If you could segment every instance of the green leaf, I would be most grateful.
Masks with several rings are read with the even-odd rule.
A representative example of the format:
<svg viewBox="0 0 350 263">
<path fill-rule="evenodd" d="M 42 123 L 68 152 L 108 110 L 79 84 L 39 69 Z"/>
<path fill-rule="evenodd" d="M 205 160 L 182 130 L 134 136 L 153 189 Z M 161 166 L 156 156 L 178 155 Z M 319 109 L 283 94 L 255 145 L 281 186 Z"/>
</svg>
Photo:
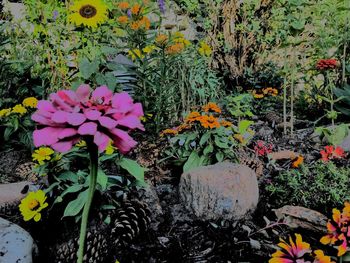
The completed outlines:
<svg viewBox="0 0 350 263">
<path fill-rule="evenodd" d="M 71 186 L 64 190 L 60 196 L 56 199 L 54 203 L 62 202 L 64 196 L 70 193 L 80 192 L 83 187 L 84 186 L 79 184 L 75 184 Z"/>
<path fill-rule="evenodd" d="M 82 77 L 86 80 L 90 78 L 92 74 L 98 71 L 99 67 L 99 61 L 97 60 L 92 61 L 94 62 L 89 62 L 89 60 L 85 57 L 84 57 L 80 60 L 79 65 L 79 70 Z"/>
<path fill-rule="evenodd" d="M 107 188 L 108 177 L 102 169 L 99 169 L 98 171 L 97 178 L 97 182 L 101 187 L 104 192 Z"/>
<path fill-rule="evenodd" d="M 218 162 L 222 162 L 224 158 L 224 154 L 221 152 L 217 152 L 215 155 Z"/>
<path fill-rule="evenodd" d="M 215 136 L 215 140 L 213 141 L 215 141 L 215 145 L 219 147 L 220 148 L 226 149 L 229 148 L 229 144 L 228 146 L 227 142 L 222 142 L 220 138 L 221 137 Z"/>
<path fill-rule="evenodd" d="M 121 158 L 123 159 L 119 160 L 117 164 L 121 166 L 122 168 L 126 170 L 140 183 L 145 186 L 147 185 L 144 180 L 144 175 L 145 169 L 139 165 L 136 161 L 126 158 Z"/>
<path fill-rule="evenodd" d="M 250 126 L 254 123 L 253 121 L 245 120 L 241 120 L 238 125 L 238 129 L 240 134 L 242 134 L 246 133 L 246 132 Z"/>
<path fill-rule="evenodd" d="M 66 181 L 70 181 L 74 183 L 78 183 L 78 178 L 77 174 L 72 172 L 73 171 L 67 171 L 63 173 L 58 176 L 59 180 Z"/>
<path fill-rule="evenodd" d="M 210 144 L 207 146 L 206 147 L 203 151 L 204 156 L 205 155 L 209 155 L 208 154 L 213 152 L 214 148 L 212 144 Z"/>
<path fill-rule="evenodd" d="M 63 217 L 72 216 L 74 216 L 78 215 L 83 208 L 84 206 L 87 201 L 89 189 L 86 189 L 86 190 L 80 193 L 77 198 L 69 203 L 65 209 Z"/>
<path fill-rule="evenodd" d="M 211 132 L 208 132 L 204 133 L 200 140 L 199 144 L 201 145 L 199 146 L 203 146 L 209 139 L 211 135 Z"/>
<path fill-rule="evenodd" d="M 183 168 L 183 172 L 186 172 L 194 168 L 198 167 L 202 165 L 202 161 L 197 152 L 193 151 L 190 155 L 188 159 L 184 165 Z"/>
</svg>

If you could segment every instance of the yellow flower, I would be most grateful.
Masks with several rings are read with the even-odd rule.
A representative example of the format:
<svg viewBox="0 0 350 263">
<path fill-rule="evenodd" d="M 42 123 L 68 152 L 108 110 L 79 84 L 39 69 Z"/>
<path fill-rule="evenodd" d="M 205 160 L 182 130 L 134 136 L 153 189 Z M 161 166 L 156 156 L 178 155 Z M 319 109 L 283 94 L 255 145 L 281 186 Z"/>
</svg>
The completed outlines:
<svg viewBox="0 0 350 263">
<path fill-rule="evenodd" d="M 122 24 L 124 24 L 128 22 L 128 17 L 126 16 L 122 16 L 118 17 L 117 21 Z"/>
<path fill-rule="evenodd" d="M 20 104 L 18 104 L 14 106 L 12 110 L 12 113 L 17 113 L 21 115 L 25 114 L 26 112 L 27 114 L 27 109 Z"/>
<path fill-rule="evenodd" d="M 80 147 L 85 147 L 87 145 L 86 142 L 87 141 L 81 140 L 76 144 L 75 145 L 75 146 Z"/>
<path fill-rule="evenodd" d="M 51 160 L 51 155 L 55 153 L 54 152 L 51 148 L 47 147 L 41 147 L 38 149 L 36 149 L 32 155 L 32 157 L 33 161 L 37 161 L 40 165 L 43 165 L 45 161 Z"/>
<path fill-rule="evenodd" d="M 106 4 L 101 0 L 79 0 L 74 2 L 74 4 L 69 8 L 72 12 L 69 16 L 69 20 L 73 23 L 79 26 L 80 25 L 89 26 L 87 27 L 95 28 L 102 23 L 108 19 L 108 10 Z"/>
<path fill-rule="evenodd" d="M 116 149 L 113 145 L 113 140 L 110 140 L 105 150 L 105 154 L 110 155 L 112 155 L 115 151 Z"/>
<path fill-rule="evenodd" d="M 27 97 L 29 98 L 25 98 L 22 103 L 24 107 L 35 108 L 37 107 L 38 101 L 35 97 Z"/>
<path fill-rule="evenodd" d="M 264 93 L 262 92 L 263 93 L 256 92 L 258 91 L 254 89 L 252 92 L 253 97 L 257 99 L 264 98 Z"/>
<path fill-rule="evenodd" d="M 129 8 L 129 3 L 127 2 L 120 2 L 118 5 L 119 8 L 123 10 L 125 10 Z"/>
<path fill-rule="evenodd" d="M 11 113 L 11 109 L 1 109 L 0 112 L 0 118 L 5 117 L 3 116 L 7 116 Z"/>
<path fill-rule="evenodd" d="M 142 59 L 144 58 L 144 56 L 141 51 L 140 49 L 132 49 L 134 50 L 130 50 L 129 49 L 128 54 L 132 59 L 132 60 L 136 60 L 137 58 Z"/>
<path fill-rule="evenodd" d="M 144 49 L 143 47 L 143 52 L 147 54 L 151 53 L 152 51 L 156 49 L 156 46 L 154 45 L 150 45 L 146 46 Z"/>
<path fill-rule="evenodd" d="M 207 57 L 211 56 L 212 52 L 212 48 L 206 43 L 203 40 L 201 43 L 200 41 L 200 46 L 198 50 L 198 52 L 201 54 L 199 55 L 205 56 L 209 56 Z"/>
<path fill-rule="evenodd" d="M 24 221 L 28 221 L 33 218 L 35 222 L 37 222 L 41 219 L 41 215 L 40 212 L 49 205 L 45 202 L 47 197 L 46 196 L 44 192 L 45 191 L 39 190 L 35 192 L 30 192 L 23 200 L 22 198 L 20 205 L 19 204 L 19 209 L 24 219 Z"/>
</svg>

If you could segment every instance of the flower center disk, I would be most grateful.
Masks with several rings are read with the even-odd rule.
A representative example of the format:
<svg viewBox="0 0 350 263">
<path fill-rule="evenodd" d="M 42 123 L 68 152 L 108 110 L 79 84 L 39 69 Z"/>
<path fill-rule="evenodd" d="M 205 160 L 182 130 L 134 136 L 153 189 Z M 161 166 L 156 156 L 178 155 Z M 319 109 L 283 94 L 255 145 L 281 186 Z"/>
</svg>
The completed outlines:
<svg viewBox="0 0 350 263">
<path fill-rule="evenodd" d="M 80 8 L 79 13 L 82 17 L 86 18 L 90 18 L 94 17 L 97 13 L 97 9 L 93 6 L 89 5 L 85 5 Z"/>
<path fill-rule="evenodd" d="M 28 205 L 29 209 L 32 210 L 37 210 L 35 209 L 39 206 L 39 202 L 36 200 L 32 200 Z"/>
</svg>

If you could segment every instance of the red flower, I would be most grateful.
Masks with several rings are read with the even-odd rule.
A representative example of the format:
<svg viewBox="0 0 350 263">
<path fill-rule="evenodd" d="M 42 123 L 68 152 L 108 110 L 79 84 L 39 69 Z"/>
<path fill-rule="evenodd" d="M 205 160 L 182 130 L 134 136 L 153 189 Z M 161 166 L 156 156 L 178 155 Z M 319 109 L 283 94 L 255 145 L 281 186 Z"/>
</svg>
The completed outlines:
<svg viewBox="0 0 350 263">
<path fill-rule="evenodd" d="M 322 59 L 317 62 L 316 67 L 319 70 L 323 70 L 334 69 L 338 67 L 338 61 L 335 59 Z"/>
<path fill-rule="evenodd" d="M 265 142 L 260 140 L 258 140 L 254 148 L 255 152 L 258 156 L 264 156 L 272 152 L 273 146 L 272 144 L 265 144 Z"/>
<path fill-rule="evenodd" d="M 320 153 L 322 157 L 321 159 L 325 162 L 327 162 L 332 159 L 340 158 L 344 158 L 345 157 L 345 153 L 342 147 L 338 146 L 334 149 L 334 147 L 332 146 L 325 146 L 324 150 L 321 150 Z"/>
</svg>

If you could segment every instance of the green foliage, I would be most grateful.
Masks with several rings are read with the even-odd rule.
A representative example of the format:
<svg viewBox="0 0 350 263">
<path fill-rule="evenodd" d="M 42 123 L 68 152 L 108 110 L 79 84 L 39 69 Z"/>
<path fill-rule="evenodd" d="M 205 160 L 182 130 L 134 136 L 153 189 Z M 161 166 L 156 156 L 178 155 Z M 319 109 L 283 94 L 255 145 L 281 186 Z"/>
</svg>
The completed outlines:
<svg viewBox="0 0 350 263">
<path fill-rule="evenodd" d="M 332 145 L 336 146 L 341 144 L 343 141 L 348 135 L 350 131 L 349 126 L 350 128 L 350 124 L 340 124 L 333 127 L 319 127 L 315 129 L 315 131 L 321 138 L 325 137 L 327 142 Z"/>
<path fill-rule="evenodd" d="M 272 62 L 270 62 L 260 65 L 255 69 L 251 67 L 247 67 L 245 70 L 244 75 L 245 84 L 244 84 L 247 89 L 257 89 L 269 87 L 273 87 L 278 89 L 282 89 L 281 88 L 283 82 L 283 78 L 280 77 L 281 70 L 277 65 Z"/>
<path fill-rule="evenodd" d="M 243 94 L 229 96 L 227 97 L 226 98 L 227 104 L 226 102 L 226 107 L 229 113 L 235 118 L 241 119 L 242 118 L 255 116 L 254 115 L 252 111 L 253 107 L 252 103 L 253 101 L 253 97 L 251 94 L 247 93 L 243 93 Z"/>
<path fill-rule="evenodd" d="M 350 190 L 349 168 L 340 168 L 335 166 L 332 162 L 324 163 L 320 161 L 310 166 L 301 166 L 301 168 L 279 173 L 270 184 L 266 186 L 266 190 L 270 193 L 271 197 L 270 200 L 274 200 L 275 205 L 280 206 L 287 205 L 298 205 L 324 212 L 329 212 L 332 208 L 342 206 L 345 201 L 349 200 L 350 194 Z"/>
</svg>

